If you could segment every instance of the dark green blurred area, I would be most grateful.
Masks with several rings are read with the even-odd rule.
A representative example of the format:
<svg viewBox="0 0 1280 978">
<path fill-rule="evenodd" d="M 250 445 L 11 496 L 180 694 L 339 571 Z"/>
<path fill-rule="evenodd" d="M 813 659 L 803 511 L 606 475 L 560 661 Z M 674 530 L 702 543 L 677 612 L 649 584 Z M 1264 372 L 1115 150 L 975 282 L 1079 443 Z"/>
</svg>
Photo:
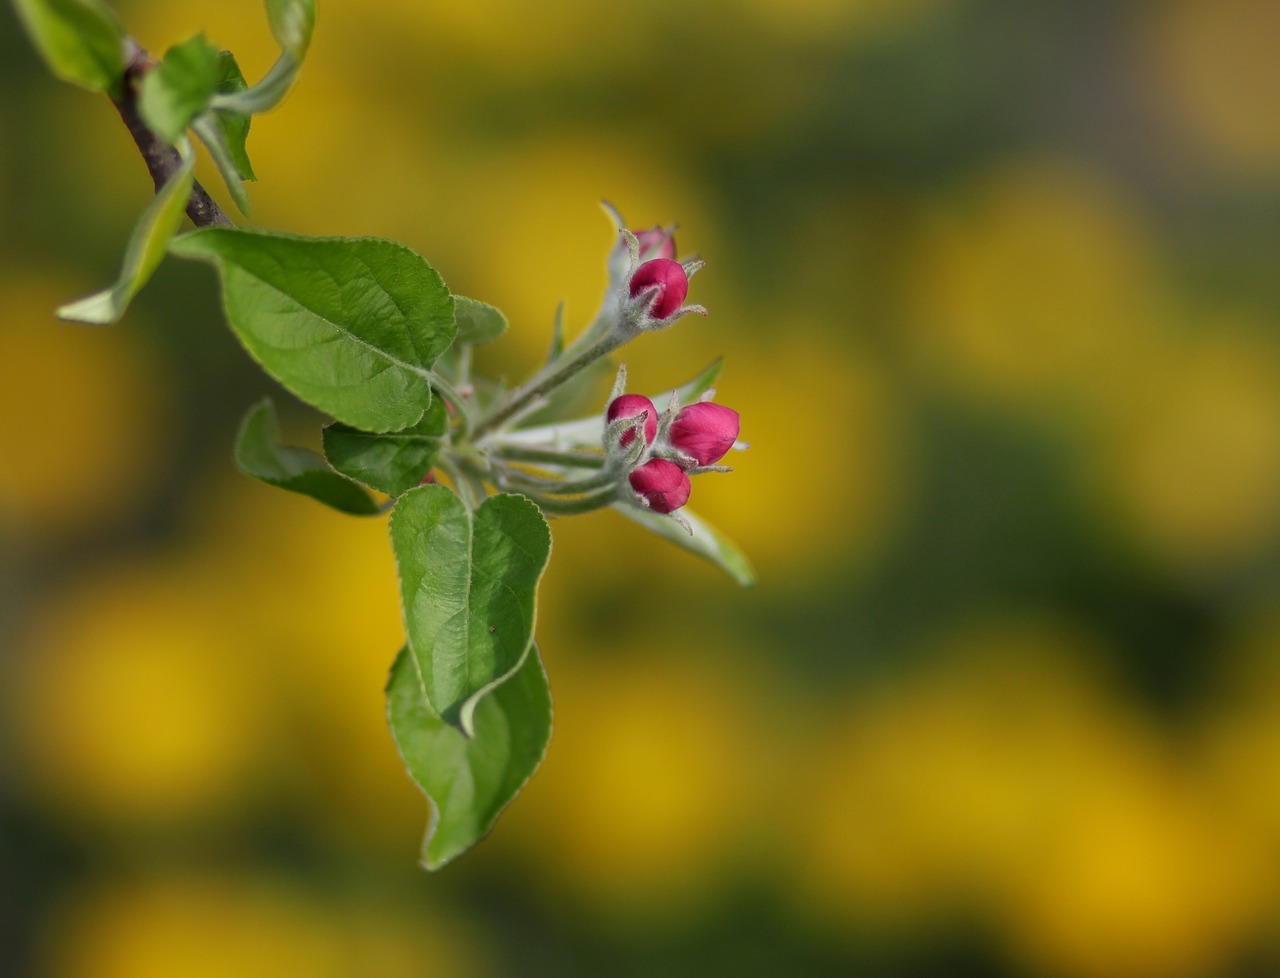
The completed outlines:
<svg viewBox="0 0 1280 978">
<path fill-rule="evenodd" d="M 625 351 L 634 387 L 659 391 L 726 355 L 718 399 L 740 409 L 750 450 L 695 485 L 692 508 L 731 533 L 756 561 L 761 584 L 749 592 L 609 514 L 560 522 L 537 627 L 558 709 L 546 766 L 478 850 L 437 876 L 414 867 L 426 814 L 383 727 L 381 685 L 401 636 L 393 569 L 382 523 L 348 520 L 234 474 L 229 447 L 242 410 L 272 388 L 223 327 L 210 274 L 169 260 L 119 325 L 102 331 L 55 322 L 52 308 L 109 282 L 150 182 L 107 101 L 54 83 L 29 51 L 7 4 L 0 16 L 0 407 L 8 419 L 0 491 L 0 973 L 66 978 L 168 975 L 855 975 L 879 978 L 1246 978 L 1280 969 L 1280 276 L 1279 10 L 1268 0 L 1067 3 L 1042 0 L 722 0 L 614 5 L 320 1 L 314 48 L 295 94 L 252 129 L 254 224 L 302 233 L 387 235 L 422 251 L 455 291 L 501 306 L 514 325 L 486 363 L 516 380 L 544 353 L 558 300 L 581 326 L 599 299 L 611 231 L 595 205 L 607 197 L 638 227 L 678 221 L 680 248 L 708 260 L 689 297 L 712 312 Z M 263 13 L 251 0 L 173 4 L 135 0 L 117 9 L 153 53 L 201 29 L 259 76 L 274 57 Z M 314 444 L 320 420 L 290 405 L 285 427 Z"/>
</svg>

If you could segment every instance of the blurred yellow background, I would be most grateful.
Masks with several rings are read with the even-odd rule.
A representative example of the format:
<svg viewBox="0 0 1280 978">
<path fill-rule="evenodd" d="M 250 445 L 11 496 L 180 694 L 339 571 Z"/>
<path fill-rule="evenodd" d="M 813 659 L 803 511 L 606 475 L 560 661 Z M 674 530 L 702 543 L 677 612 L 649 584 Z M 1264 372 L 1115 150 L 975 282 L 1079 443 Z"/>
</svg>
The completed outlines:
<svg viewBox="0 0 1280 978">
<path fill-rule="evenodd" d="M 49 79 L 3 6 L 0 18 L 0 417 L 0 974 L 62 978 L 189 976 L 865 976 L 869 978 L 1242 978 L 1280 974 L 1280 61 L 1275 0 L 653 0 L 643 4 L 319 0 L 315 42 L 295 93 L 252 127 L 254 224 L 302 233 L 387 235 L 422 251 L 455 291 L 501 306 L 514 326 L 483 362 L 516 380 L 542 357 L 558 301 L 579 326 L 595 311 L 612 238 L 597 201 L 610 199 L 636 228 L 678 221 L 680 250 L 708 260 L 689 297 L 711 309 L 624 352 L 636 390 L 669 388 L 724 353 L 718 399 L 739 409 L 751 450 L 694 486 L 693 508 L 737 538 L 759 569 L 751 592 L 610 513 L 559 521 L 537 629 L 556 702 L 556 726 L 546 765 L 480 848 L 434 877 L 415 868 L 427 811 L 386 734 L 381 688 L 402 632 L 384 523 L 351 519 L 238 476 L 228 456 L 240 412 L 271 387 L 223 327 L 207 270 L 168 262 L 119 326 L 98 330 L 55 322 L 52 308 L 107 283 L 150 182 L 108 102 Z M 276 54 L 257 0 L 120 0 L 123 23 L 154 54 L 202 29 L 258 78 Z M 314 445 L 320 419 L 285 403 L 290 434 Z"/>
</svg>

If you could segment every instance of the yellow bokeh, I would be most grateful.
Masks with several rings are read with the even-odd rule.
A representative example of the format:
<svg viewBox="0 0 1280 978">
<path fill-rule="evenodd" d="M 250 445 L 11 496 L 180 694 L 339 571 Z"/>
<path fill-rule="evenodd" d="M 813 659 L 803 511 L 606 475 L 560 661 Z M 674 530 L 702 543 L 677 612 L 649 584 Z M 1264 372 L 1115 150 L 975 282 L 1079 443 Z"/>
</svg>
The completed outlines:
<svg viewBox="0 0 1280 978">
<path fill-rule="evenodd" d="M 87 889 L 61 909 L 45 932 L 44 961 L 49 978 L 208 978 L 306 975 L 315 978 L 360 978 L 369 974 L 394 978 L 425 978 L 436 975 L 463 978 L 488 973 L 473 935 L 463 938 L 455 921 L 422 912 L 411 916 L 379 899 L 359 902 L 347 897 L 337 903 L 265 877 L 224 874 L 158 876 Z"/>
<path fill-rule="evenodd" d="M 6 433 L 6 462 L 0 466 L 0 533 L 30 536 L 81 531 L 106 524 L 140 508 L 163 463 L 167 430 L 164 415 L 166 396 L 162 377 L 135 330 L 97 330 L 56 320 L 52 310 L 76 297 L 74 288 L 46 273 L 36 269 L 12 271 L 0 278 L 0 411 L 11 420 Z"/>
<path fill-rule="evenodd" d="M 1020 407 L 1060 406 L 1125 384 L 1140 371 L 1172 308 L 1164 292 L 1152 238 L 1130 201 L 1099 174 L 1062 160 L 1025 160 L 987 173 L 952 203 L 925 216 L 919 241 L 902 269 L 905 300 L 911 316 L 910 351 L 942 384 L 954 386 L 979 400 Z"/>
<path fill-rule="evenodd" d="M 239 643 L 234 620 L 198 587 L 199 569 L 181 561 L 157 559 L 95 568 L 47 606 L 4 688 L 5 713 L 23 770 L 37 790 L 71 821 L 98 819 L 141 826 L 216 815 L 251 786 L 261 744 L 268 741 L 260 685 L 234 652 Z"/>
<path fill-rule="evenodd" d="M 1092 465 L 1103 497 L 1113 508 L 1123 527 L 1156 557 L 1183 571 L 1215 570 L 1263 553 L 1280 524 L 1280 348 L 1259 328 L 1250 323 L 1225 320 L 1207 324 L 1204 332 L 1149 360 L 1143 377 L 1125 389 L 1095 437 Z"/>
<path fill-rule="evenodd" d="M 1121 978 L 1176 978 L 1213 973 L 1267 907 L 1266 866 L 1258 863 L 1258 836 L 1164 748 L 1157 732 L 1108 692 L 1104 681 L 1084 665 L 1104 654 L 1091 640 L 1056 622 L 1014 618 L 971 627 L 948 638 L 938 652 L 945 662 L 853 699 L 824 734 L 813 761 L 798 776 L 797 793 L 811 802 L 797 808 L 794 838 L 801 891 L 813 913 L 842 927 L 857 922 L 883 936 L 928 925 L 930 919 L 974 915 L 998 921 L 1006 944 L 1039 974 Z"/>
<path fill-rule="evenodd" d="M 761 796 L 752 786 L 767 780 L 773 764 L 765 733 L 752 711 L 753 701 L 740 675 L 718 668 L 710 655 L 680 659 L 652 651 L 660 638 L 628 648 L 598 648 L 590 658 L 548 656 L 556 716 L 553 744 L 544 765 L 512 812 L 502 840 L 523 850 L 542 867 L 555 868 L 548 881 L 565 885 L 607 915 L 674 918 L 700 905 L 718 889 L 737 852 L 765 825 Z"/>
</svg>

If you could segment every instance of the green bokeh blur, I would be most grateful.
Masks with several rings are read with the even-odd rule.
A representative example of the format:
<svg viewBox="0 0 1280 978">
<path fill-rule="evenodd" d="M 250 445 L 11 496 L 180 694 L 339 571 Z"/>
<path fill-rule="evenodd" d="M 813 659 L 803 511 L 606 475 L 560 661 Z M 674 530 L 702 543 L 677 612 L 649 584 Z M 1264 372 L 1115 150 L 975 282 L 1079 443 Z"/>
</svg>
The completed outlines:
<svg viewBox="0 0 1280 978">
<path fill-rule="evenodd" d="M 650 0 L 648 4 L 320 0 L 315 41 L 296 92 L 252 129 L 254 224 L 304 233 L 387 235 L 420 250 L 455 290 L 501 306 L 514 326 L 485 362 L 514 381 L 540 360 L 561 298 L 571 325 L 593 313 L 612 236 L 597 201 L 611 200 L 635 228 L 678 221 L 680 251 L 707 259 L 690 297 L 711 309 L 625 351 L 633 387 L 657 391 L 726 354 L 719 399 L 740 409 L 749 449 L 730 475 L 699 478 L 692 506 L 743 543 L 761 578 L 750 592 L 610 513 L 559 522 L 538 625 L 558 713 L 546 765 L 480 848 L 437 876 L 415 868 L 427 807 L 402 771 L 383 721 L 382 682 L 402 634 L 383 522 L 351 520 L 236 475 L 228 457 L 240 412 L 272 387 L 223 327 L 208 269 L 168 261 L 119 326 L 97 330 L 55 322 L 52 308 L 106 284 L 151 186 L 108 102 L 51 80 L 2 6 L 0 13 L 0 899 L 0 973 L 68 978 L 187 976 L 866 976 L 870 978 L 1247 978 L 1280 970 L 1280 61 L 1275 0 Z M 122 21 L 154 53 L 202 29 L 258 78 L 276 53 L 257 0 L 120 0 Z M 319 419 L 286 403 L 286 427 L 314 443 Z"/>
</svg>

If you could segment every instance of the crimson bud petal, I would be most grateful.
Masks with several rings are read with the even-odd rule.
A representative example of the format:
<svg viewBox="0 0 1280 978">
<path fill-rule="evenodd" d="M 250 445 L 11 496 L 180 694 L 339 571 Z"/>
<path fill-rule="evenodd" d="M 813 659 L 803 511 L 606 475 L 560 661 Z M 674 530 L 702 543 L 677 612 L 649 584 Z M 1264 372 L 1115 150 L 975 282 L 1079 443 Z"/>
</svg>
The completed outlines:
<svg viewBox="0 0 1280 978">
<path fill-rule="evenodd" d="M 635 491 L 648 502 L 650 509 L 658 513 L 668 514 L 687 504 L 691 491 L 690 479 L 678 465 L 664 459 L 655 458 L 632 471 L 629 476 L 630 484 Z"/>
<path fill-rule="evenodd" d="M 634 297 L 648 289 L 658 289 L 649 309 L 650 317 L 661 320 L 671 317 L 682 305 L 688 293 L 688 277 L 682 265 L 674 260 L 663 258 L 655 258 L 640 265 L 630 281 L 630 295 Z"/>
<path fill-rule="evenodd" d="M 647 413 L 643 426 L 643 433 L 646 444 L 652 444 L 656 436 L 658 424 L 658 413 L 651 400 L 643 395 L 635 394 L 625 394 L 616 398 L 609 404 L 606 415 L 608 424 L 622 418 L 636 417 L 643 413 Z M 634 441 L 635 431 L 628 429 L 622 433 L 618 443 L 624 448 Z"/>
<path fill-rule="evenodd" d="M 711 402 L 698 402 L 681 409 L 672 423 L 668 435 L 670 442 L 675 449 L 697 460 L 700 466 L 709 466 L 720 460 L 729 450 L 737 439 L 740 428 L 739 412 L 722 405 Z"/>
</svg>

